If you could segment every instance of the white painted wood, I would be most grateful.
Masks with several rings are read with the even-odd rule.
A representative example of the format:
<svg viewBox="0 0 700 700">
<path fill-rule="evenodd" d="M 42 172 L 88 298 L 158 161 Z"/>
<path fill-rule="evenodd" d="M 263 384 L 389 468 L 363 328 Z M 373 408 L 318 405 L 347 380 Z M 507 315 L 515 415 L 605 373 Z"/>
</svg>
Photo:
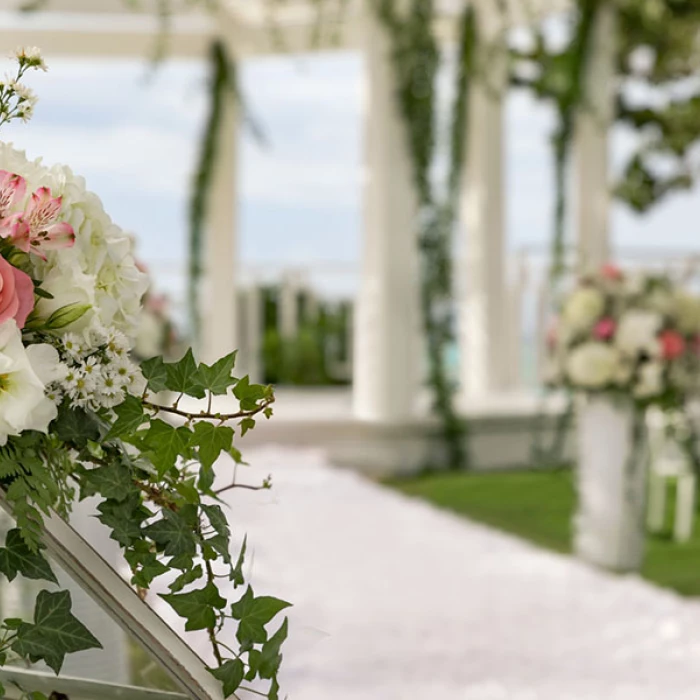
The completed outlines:
<svg viewBox="0 0 700 700">
<path fill-rule="evenodd" d="M 485 2 L 480 9 L 480 46 L 477 54 L 479 79 L 472 81 L 470 88 L 466 170 L 461 201 L 462 230 L 460 243 L 462 264 L 458 268 L 460 371 L 461 392 L 466 402 L 510 388 L 508 343 L 506 341 L 508 320 L 505 257 L 504 128 L 503 102 L 507 84 L 507 54 L 505 42 L 505 27 L 492 2 Z"/>
<path fill-rule="evenodd" d="M 674 539 L 679 542 L 683 542 L 687 541 L 692 537 L 694 525 L 696 494 L 696 477 L 691 472 L 678 477 L 677 484 L 676 507 L 674 526 Z"/>
<path fill-rule="evenodd" d="M 289 271 L 284 276 L 280 285 L 278 300 L 278 326 L 281 337 L 286 340 L 291 340 L 297 337 L 299 327 L 299 308 L 298 297 L 301 287 L 301 276 L 299 272 L 295 271 Z"/>
<path fill-rule="evenodd" d="M 232 352 L 237 346 L 237 295 L 236 290 L 237 268 L 237 144 L 239 125 L 239 117 L 235 96 L 229 91 L 225 99 L 224 112 L 221 123 L 221 132 L 209 205 L 210 216 L 206 226 L 205 255 L 205 282 L 201 302 L 202 333 L 200 355 L 205 362 L 212 362 Z"/>
<path fill-rule="evenodd" d="M 354 343 L 354 414 L 357 419 L 378 422 L 401 422 L 413 416 L 421 377 L 421 319 L 419 309 L 419 261 L 417 239 L 418 206 L 405 128 L 395 97 L 395 81 L 388 37 L 371 9 L 367 8 L 365 15 L 364 49 L 366 92 L 365 117 L 365 218 L 360 287 L 356 304 Z"/>
<path fill-rule="evenodd" d="M 608 261 L 611 255 L 610 236 L 610 218 L 611 188 L 609 162 L 609 132 L 614 119 L 616 78 L 615 73 L 615 38 L 617 9 L 614 3 L 601 3 L 593 33 L 588 69 L 585 79 L 584 103 L 576 119 L 575 142 L 576 216 L 579 263 L 582 269 L 596 268 Z"/>
<path fill-rule="evenodd" d="M 56 515 L 47 518 L 43 539 L 50 557 L 54 560 L 129 634 L 143 646 L 192 700 L 224 700 L 220 684 L 206 669 L 204 662 L 135 592 L 103 558 L 68 524 Z M 11 515 L 11 507 L 2 495 L 0 503 Z"/>
<path fill-rule="evenodd" d="M 667 495 L 667 482 L 666 478 L 654 472 L 653 467 L 649 474 L 648 505 L 647 512 L 647 524 L 650 531 L 658 533 L 663 530 L 665 522 Z"/>
<path fill-rule="evenodd" d="M 594 565 L 617 571 L 637 571 L 641 565 L 644 551 L 645 533 L 646 449 L 633 455 L 632 439 L 634 420 L 632 403 L 625 401 L 615 402 L 605 396 L 580 401 L 577 426 L 578 459 L 577 464 L 578 508 L 574 524 L 574 548 L 578 557 Z"/>
<path fill-rule="evenodd" d="M 102 683 L 63 675 L 59 677 L 52 675 L 19 668 L 4 667 L 0 669 L 0 681 L 5 685 L 7 693 L 7 700 L 21 700 L 26 697 L 19 688 L 29 692 L 41 692 L 48 696 L 55 691 L 67 695 L 70 700 L 187 700 L 187 696 L 179 694 L 139 688 L 131 686 Z"/>
<path fill-rule="evenodd" d="M 0 12 L 0 51 L 8 53 L 18 46 L 38 45 L 49 62 L 55 57 L 73 57 L 77 58 L 96 57 L 115 59 L 128 58 L 148 59 L 153 56 L 160 28 L 154 16 L 124 17 L 107 17 L 99 21 L 78 15 L 65 15 L 43 13 L 39 16 Z M 173 22 L 167 45 L 169 58 L 196 59 L 206 56 L 214 34 L 212 23 L 202 18 L 180 18 Z"/>
</svg>

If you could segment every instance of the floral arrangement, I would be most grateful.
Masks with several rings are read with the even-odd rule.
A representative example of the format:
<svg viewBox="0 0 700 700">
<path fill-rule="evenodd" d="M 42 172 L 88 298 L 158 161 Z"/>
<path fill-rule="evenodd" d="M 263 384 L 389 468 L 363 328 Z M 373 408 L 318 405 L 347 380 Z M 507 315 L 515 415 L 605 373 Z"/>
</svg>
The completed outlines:
<svg viewBox="0 0 700 700">
<path fill-rule="evenodd" d="M 662 274 L 626 274 L 614 265 L 606 265 L 597 273 L 581 277 L 575 287 L 566 295 L 547 339 L 549 353 L 546 381 L 551 386 L 584 392 L 613 392 L 626 395 L 643 405 L 655 404 L 664 407 L 682 406 L 686 398 L 700 389 L 700 298 Z"/>
<path fill-rule="evenodd" d="M 155 356 L 138 364 L 131 360 L 147 279 L 134 260 L 131 238 L 109 219 L 98 197 L 68 168 L 30 160 L 8 144 L 0 143 L 0 498 L 10 509 L 17 523 L 0 549 L 0 572 L 10 580 L 18 576 L 57 582 L 42 549 L 43 516 L 53 511 L 67 517 L 76 498 L 99 496 L 99 518 L 122 548 L 136 589 L 148 589 L 156 578 L 165 577 L 170 592 L 161 596 L 186 622 L 186 631 L 205 630 L 211 645 L 211 673 L 222 682 L 225 697 L 238 697 L 245 691 L 277 699 L 280 648 L 287 634 L 286 618 L 272 635 L 267 627 L 288 604 L 268 596 L 257 597 L 249 585 L 238 601 L 226 600 L 219 585 L 244 586 L 245 543 L 235 557 L 230 552 L 230 530 L 218 493 L 240 485 L 230 478 L 222 488 L 214 467 L 222 454 L 241 460 L 233 437 L 254 427 L 258 415 L 272 415 L 272 388 L 250 384 L 247 377 L 234 378 L 235 352 L 210 365 L 198 363 L 190 349 L 177 363 Z M 31 663 L 42 660 L 58 674 L 66 654 L 100 646 L 99 640 L 72 615 L 69 592 L 43 590 L 37 596 L 33 620 L 6 619 L 0 623 L 0 665 L 18 659 Z M 46 69 L 38 50 L 17 51 L 18 74 L 0 86 L 0 121 L 26 117 L 35 99 L 19 81 L 28 69 Z M 237 399 L 238 410 L 226 416 L 212 410 L 212 397 L 225 395 Z M 202 400 L 200 412 L 185 411 L 180 404 L 184 397 Z M 162 406 L 157 397 L 170 391 L 176 400 Z M 32 700 L 46 699 L 36 692 Z"/>
</svg>

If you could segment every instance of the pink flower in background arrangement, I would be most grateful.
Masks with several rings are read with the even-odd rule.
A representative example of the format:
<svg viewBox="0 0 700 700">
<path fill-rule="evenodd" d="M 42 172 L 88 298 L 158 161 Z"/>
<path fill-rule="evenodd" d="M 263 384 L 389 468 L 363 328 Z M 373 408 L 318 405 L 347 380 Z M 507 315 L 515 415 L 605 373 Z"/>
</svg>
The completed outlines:
<svg viewBox="0 0 700 700">
<path fill-rule="evenodd" d="M 606 317 L 597 322 L 594 328 L 593 334 L 596 339 L 601 340 L 609 340 L 615 333 L 617 325 L 614 319 L 609 317 Z"/>
<path fill-rule="evenodd" d="M 546 344 L 550 351 L 556 347 L 558 339 L 558 331 L 557 333 L 558 320 L 554 319 L 550 324 L 547 332 L 546 339 Z"/>
<path fill-rule="evenodd" d="M 30 277 L 24 272 L 14 267 L 4 258 L 0 257 L 0 324 L 12 319 L 16 321 L 18 328 L 22 329 L 30 312 L 33 310 L 35 302 L 34 295 L 34 285 Z"/>
<path fill-rule="evenodd" d="M 686 344 L 682 335 L 675 331 L 667 330 L 661 333 L 659 338 L 664 359 L 671 360 L 678 358 L 685 352 Z"/>
<path fill-rule="evenodd" d="M 0 235 L 10 238 L 19 249 L 25 252 L 32 252 L 45 260 L 45 251 L 72 247 L 75 241 L 75 235 L 73 227 L 69 223 L 57 221 L 61 211 L 62 197 L 53 197 L 49 188 L 43 187 L 33 193 L 25 211 L 13 214 L 5 218 L 0 225 Z"/>
<path fill-rule="evenodd" d="M 615 265 L 609 263 L 602 266 L 600 273 L 602 278 L 613 281 L 620 281 L 623 277 L 623 273 L 621 269 Z"/>
<path fill-rule="evenodd" d="M 24 197 L 26 190 L 26 181 L 20 176 L 0 169 L 0 219 L 5 219 L 10 213 L 13 207 Z"/>
</svg>

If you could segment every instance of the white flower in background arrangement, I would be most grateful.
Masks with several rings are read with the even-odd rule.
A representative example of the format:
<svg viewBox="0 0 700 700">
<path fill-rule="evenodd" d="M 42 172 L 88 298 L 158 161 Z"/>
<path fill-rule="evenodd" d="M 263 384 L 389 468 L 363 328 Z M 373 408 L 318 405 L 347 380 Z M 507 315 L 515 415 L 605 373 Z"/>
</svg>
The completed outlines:
<svg viewBox="0 0 700 700">
<path fill-rule="evenodd" d="M 49 424 L 57 415 L 56 405 L 45 395 L 45 385 L 47 381 L 52 381 L 60 370 L 58 354 L 50 345 L 40 344 L 24 347 L 21 334 L 15 322 L 11 320 L 0 324 L 0 445 L 5 445 L 9 436 L 19 435 L 26 430 L 36 430 L 42 432 L 47 432 Z"/>
<path fill-rule="evenodd" d="M 581 388 L 590 390 L 601 389 L 611 384 L 615 381 L 620 367 L 621 359 L 620 353 L 613 347 L 607 344 L 599 342 L 587 342 L 576 347 L 571 351 L 566 364 L 566 373 L 571 383 Z"/>
<path fill-rule="evenodd" d="M 651 361 L 643 364 L 639 371 L 639 377 L 634 389 L 634 394 L 637 398 L 646 399 L 652 398 L 662 393 L 664 388 L 664 366 L 661 362 L 655 361 Z"/>
<path fill-rule="evenodd" d="M 631 309 L 623 314 L 620 320 L 615 337 L 615 342 L 620 351 L 629 357 L 637 357 L 641 354 L 645 354 L 651 357 L 657 357 L 660 352 L 660 346 L 658 335 L 663 324 L 663 318 L 659 313 L 645 310 Z"/>
<path fill-rule="evenodd" d="M 563 326 L 569 328 L 572 332 L 577 333 L 588 331 L 601 317 L 605 309 L 605 297 L 599 290 L 593 287 L 583 287 L 574 291 L 565 302 L 562 312 Z"/>
</svg>

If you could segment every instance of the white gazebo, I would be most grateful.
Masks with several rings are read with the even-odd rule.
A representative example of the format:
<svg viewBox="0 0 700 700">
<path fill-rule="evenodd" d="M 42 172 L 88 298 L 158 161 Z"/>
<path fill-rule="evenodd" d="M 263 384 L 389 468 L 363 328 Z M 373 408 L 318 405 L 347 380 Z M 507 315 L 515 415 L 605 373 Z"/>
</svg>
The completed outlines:
<svg viewBox="0 0 700 700">
<path fill-rule="evenodd" d="M 346 418 L 366 427 L 402 426 L 422 419 L 420 395 L 424 365 L 419 307 L 419 262 L 415 230 L 416 202 L 402 121 L 393 98 L 394 81 L 388 41 L 383 28 L 362 0 L 349 1 L 340 26 L 330 19 L 315 46 L 310 41 L 316 15 L 305 0 L 280 3 L 271 29 L 268 3 L 254 0 L 222 0 L 216 17 L 186 8 L 190 3 L 174 0 L 176 11 L 169 25 L 166 55 L 183 58 L 204 58 L 213 39 L 224 40 L 238 60 L 261 54 L 354 48 L 365 57 L 365 151 L 363 252 L 355 311 L 353 399 Z M 479 35 L 484 48 L 480 77 L 471 88 L 467 171 L 463 180 L 456 292 L 458 302 L 461 405 L 472 412 L 495 397 L 507 397 L 514 390 L 512 346 L 517 346 L 506 268 L 504 220 L 504 97 L 507 91 L 505 40 L 509 29 L 567 8 L 566 0 L 511 1 L 505 16 L 493 0 L 478 3 Z M 24 0 L 0 0 L 0 43 L 9 49 L 18 45 L 39 45 L 48 57 L 151 57 L 159 28 L 156 0 L 140 3 L 138 13 L 123 0 L 49 0 L 35 13 L 18 13 Z M 237 288 L 240 277 L 237 257 L 236 148 L 240 118 L 232 96 L 225 107 L 216 175 L 211 197 L 206 240 L 203 327 L 200 349 L 203 359 L 219 357 L 241 344 Z M 594 57 L 588 72 L 586 108 L 577 118 L 575 180 L 577 237 L 581 260 L 592 265 L 608 257 L 608 132 L 613 106 L 613 12 L 603 11 L 596 29 Z M 435 32 L 447 44 L 455 41 L 461 1 L 446 0 Z"/>
</svg>

